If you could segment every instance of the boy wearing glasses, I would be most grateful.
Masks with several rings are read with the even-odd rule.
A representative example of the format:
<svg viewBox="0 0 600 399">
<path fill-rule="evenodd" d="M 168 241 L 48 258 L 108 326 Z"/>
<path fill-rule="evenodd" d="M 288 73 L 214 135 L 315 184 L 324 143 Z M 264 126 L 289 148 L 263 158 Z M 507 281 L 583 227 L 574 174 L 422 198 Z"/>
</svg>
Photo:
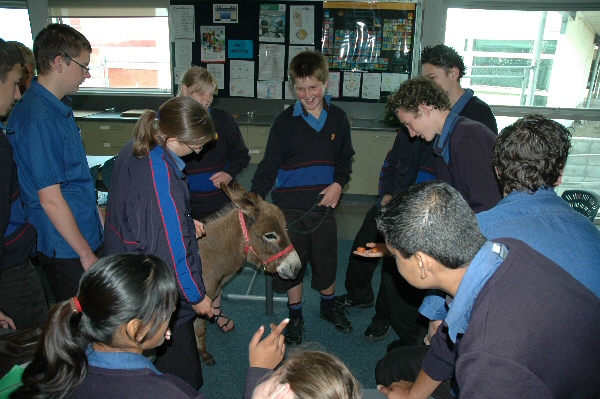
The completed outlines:
<svg viewBox="0 0 600 399">
<path fill-rule="evenodd" d="M 76 125 L 68 94 L 76 92 L 85 79 L 90 77 L 89 69 L 91 46 L 88 40 L 79 32 L 70 26 L 61 24 L 50 24 L 37 35 L 34 41 L 34 52 L 39 76 L 31 82 L 31 86 L 12 112 L 9 125 L 14 132 L 8 135 L 12 146 L 19 173 L 20 188 L 27 220 L 38 229 L 38 259 L 46 269 L 49 284 L 56 301 L 62 301 L 76 295 L 80 277 L 98 258 L 102 252 L 103 229 L 99 210 L 96 203 L 95 184 L 90 174 L 80 132 Z"/>
<path fill-rule="evenodd" d="M 288 230 L 292 242 L 302 262 L 302 268 L 296 280 L 284 280 L 276 275 L 272 278 L 274 291 L 287 292 L 290 321 L 285 333 L 287 346 L 296 346 L 302 342 L 303 327 L 302 304 L 303 277 L 309 260 L 312 266 L 312 284 L 321 294 L 320 317 L 333 324 L 336 329 L 345 333 L 351 332 L 353 328 L 344 311 L 334 300 L 337 259 L 337 226 L 333 210 L 339 201 L 343 186 L 349 182 L 354 152 L 351 141 L 349 121 L 344 111 L 330 102 L 331 96 L 325 95 L 329 74 L 327 61 L 321 53 L 316 51 L 305 51 L 296 55 L 291 61 L 288 72 L 290 82 L 298 98 L 297 102 L 279 114 L 273 122 L 266 147 L 264 158 L 260 163 L 252 181 L 252 190 L 264 198 L 271 189 L 273 202 L 281 208 L 289 225 L 298 220 Z"/>
</svg>

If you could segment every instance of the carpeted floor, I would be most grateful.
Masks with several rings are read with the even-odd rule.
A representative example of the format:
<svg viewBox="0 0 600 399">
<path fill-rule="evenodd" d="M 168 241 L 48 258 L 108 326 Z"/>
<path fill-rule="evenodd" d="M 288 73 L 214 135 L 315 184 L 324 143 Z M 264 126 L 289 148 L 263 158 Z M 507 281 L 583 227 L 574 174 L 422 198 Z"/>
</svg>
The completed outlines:
<svg viewBox="0 0 600 399">
<path fill-rule="evenodd" d="M 240 398 L 243 393 L 246 371 L 248 364 L 248 344 L 253 334 L 261 324 L 266 326 L 272 322 L 277 323 L 288 315 L 286 302 L 274 301 L 274 316 L 266 317 L 264 301 L 231 299 L 223 299 L 222 307 L 225 313 L 235 321 L 236 327 L 233 332 L 225 334 L 219 331 L 215 324 L 209 324 L 207 330 L 207 345 L 209 352 L 213 354 L 217 364 L 211 367 L 203 366 L 203 371 L 205 384 L 200 391 L 210 399 L 223 398 Z M 321 349 L 335 354 L 341 358 L 365 388 L 375 388 L 374 368 L 376 363 L 386 352 L 386 346 L 397 338 L 393 331 L 383 340 L 375 343 L 367 341 L 362 337 L 374 313 L 374 308 L 362 309 L 349 308 L 350 319 L 355 327 L 353 332 L 346 334 L 339 332 L 330 324 L 319 318 L 319 292 L 313 289 L 305 289 L 303 310 L 305 321 L 304 346 Z M 344 284 L 346 267 L 352 242 L 348 240 L 338 240 L 337 294 L 345 293 Z M 247 270 L 235 277 L 225 286 L 224 294 L 245 294 L 253 274 Z M 264 275 L 259 273 L 249 294 L 264 295 Z M 372 283 L 375 291 L 379 288 L 380 268 L 378 268 Z M 304 281 L 309 281 L 310 266 Z"/>
</svg>

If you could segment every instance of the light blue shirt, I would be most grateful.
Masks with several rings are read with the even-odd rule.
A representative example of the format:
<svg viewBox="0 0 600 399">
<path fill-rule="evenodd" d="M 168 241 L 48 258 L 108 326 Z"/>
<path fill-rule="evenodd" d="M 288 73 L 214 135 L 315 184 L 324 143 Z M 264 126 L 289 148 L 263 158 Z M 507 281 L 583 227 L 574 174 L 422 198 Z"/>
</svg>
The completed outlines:
<svg viewBox="0 0 600 399">
<path fill-rule="evenodd" d="M 318 132 L 323 128 L 326 122 L 328 113 L 327 114 L 327 109 L 332 97 L 331 95 L 325 95 L 323 99 L 324 100 L 323 107 L 322 111 L 318 119 L 316 118 L 305 110 L 300 100 L 297 100 L 294 106 L 293 116 L 301 116 L 312 128 Z"/>
<path fill-rule="evenodd" d="M 129 352 L 102 352 L 94 350 L 90 344 L 86 349 L 86 354 L 88 358 L 88 363 L 90 366 L 107 369 L 134 370 L 146 368 L 152 370 L 157 374 L 161 374 L 150 360 L 140 354 Z"/>
<path fill-rule="evenodd" d="M 573 210 L 568 203 L 556 194 L 553 188 L 540 188 L 534 193 L 514 191 L 501 200 L 495 207 L 477 215 L 482 232 L 488 239 L 507 237 L 519 239 L 556 263 L 600 298 L 600 232 L 586 217 Z M 431 320 L 443 320 L 447 312 L 447 305 L 443 295 L 436 294 L 426 297 L 419 311 Z"/>
</svg>

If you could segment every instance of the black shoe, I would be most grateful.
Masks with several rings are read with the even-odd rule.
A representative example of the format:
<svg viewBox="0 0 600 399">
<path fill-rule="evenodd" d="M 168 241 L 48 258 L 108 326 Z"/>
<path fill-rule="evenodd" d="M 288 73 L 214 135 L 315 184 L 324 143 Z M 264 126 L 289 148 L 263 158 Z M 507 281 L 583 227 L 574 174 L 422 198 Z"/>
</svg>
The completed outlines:
<svg viewBox="0 0 600 399">
<path fill-rule="evenodd" d="M 336 296 L 335 299 L 336 303 L 343 307 L 349 307 L 366 308 L 371 307 L 374 305 L 375 301 L 373 300 L 369 302 L 359 302 L 352 299 L 347 295 L 349 294 L 342 294 L 344 295 Z"/>
<path fill-rule="evenodd" d="M 302 343 L 303 324 L 304 324 L 302 316 L 297 318 L 291 318 L 290 322 L 286 328 L 284 335 L 285 335 L 285 344 L 291 347 L 296 347 Z"/>
<path fill-rule="evenodd" d="M 337 303 L 332 309 L 328 311 L 321 309 L 320 313 L 320 317 L 325 320 L 333 324 L 337 330 L 347 333 L 353 331 L 353 327 L 351 323 L 348 319 L 346 315 L 347 311 Z"/>
<path fill-rule="evenodd" d="M 389 333 L 391 329 L 391 325 L 385 326 L 379 324 L 373 321 L 368 327 L 365 331 L 364 336 L 366 340 L 371 341 L 379 341 L 385 338 Z"/>
</svg>

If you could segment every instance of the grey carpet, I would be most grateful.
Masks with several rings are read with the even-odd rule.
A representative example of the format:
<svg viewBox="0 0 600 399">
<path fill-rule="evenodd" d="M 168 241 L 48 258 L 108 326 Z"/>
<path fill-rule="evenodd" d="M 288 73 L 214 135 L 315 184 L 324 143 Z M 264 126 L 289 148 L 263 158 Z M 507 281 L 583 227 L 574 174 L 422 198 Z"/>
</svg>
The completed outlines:
<svg viewBox="0 0 600 399">
<path fill-rule="evenodd" d="M 245 373 L 248 366 L 248 344 L 252 336 L 261 324 L 267 326 L 272 322 L 276 323 L 288 316 L 286 303 L 276 301 L 274 305 L 274 316 L 266 317 L 264 301 L 224 299 L 222 305 L 224 312 L 234 320 L 236 327 L 233 332 L 225 334 L 219 331 L 215 324 L 209 324 L 207 330 L 207 345 L 209 352 L 213 354 L 217 364 L 211 367 L 203 366 L 204 384 L 200 391 L 210 399 L 223 398 L 240 398 L 243 393 L 245 381 Z M 398 338 L 393 331 L 383 340 L 375 343 L 366 341 L 363 335 L 374 314 L 374 308 L 362 309 L 349 308 L 349 318 L 354 326 L 354 331 L 347 334 L 339 332 L 330 324 L 319 318 L 320 299 L 318 290 L 310 289 L 305 283 L 303 312 L 305 320 L 304 342 L 308 348 L 317 348 L 333 353 L 342 359 L 365 388 L 376 388 L 374 372 L 376 363 L 386 352 L 387 345 Z M 341 239 L 338 243 L 338 262 L 336 294 L 345 293 L 344 285 L 346 268 L 352 241 Z M 253 274 L 251 271 L 244 271 L 232 279 L 223 289 L 226 294 L 245 294 Z M 259 272 L 250 294 L 264 295 L 264 275 Z M 379 286 L 380 276 L 379 266 L 372 283 L 376 293 Z M 310 265 L 304 281 L 310 281 Z"/>
</svg>

